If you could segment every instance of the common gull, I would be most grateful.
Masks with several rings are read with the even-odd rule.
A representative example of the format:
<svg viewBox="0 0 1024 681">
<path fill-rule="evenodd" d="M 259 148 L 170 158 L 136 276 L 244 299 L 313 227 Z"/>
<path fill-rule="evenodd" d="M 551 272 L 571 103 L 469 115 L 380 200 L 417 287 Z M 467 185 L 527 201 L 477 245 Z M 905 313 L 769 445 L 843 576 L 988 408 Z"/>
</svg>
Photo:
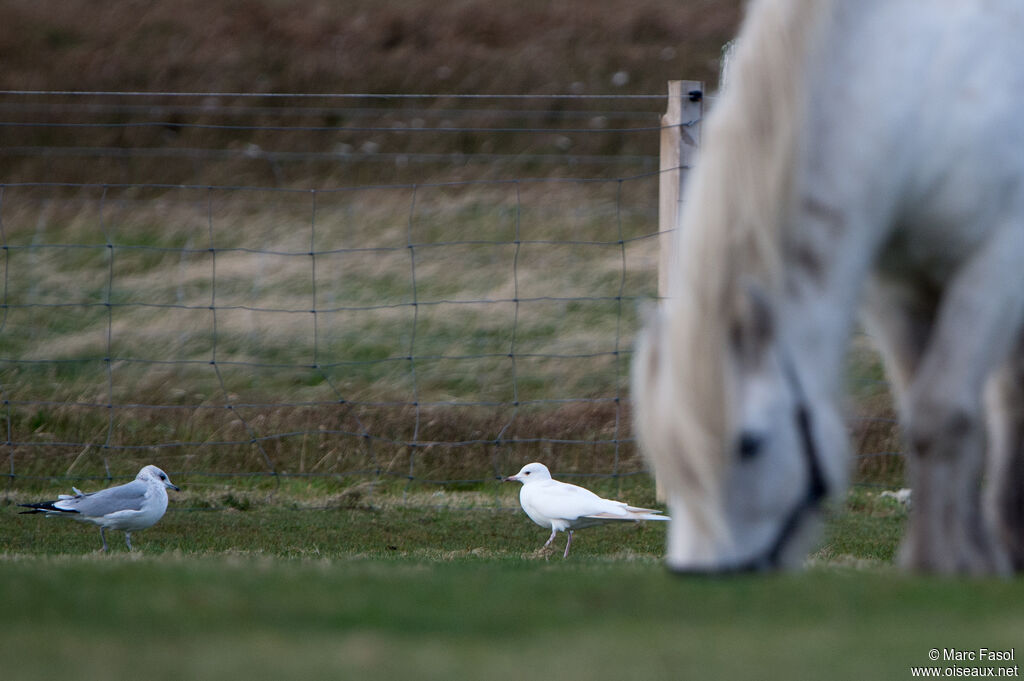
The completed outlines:
<svg viewBox="0 0 1024 681">
<path fill-rule="evenodd" d="M 181 491 L 169 479 L 166 473 L 154 465 L 144 466 L 132 482 L 91 493 L 84 493 L 73 487 L 74 495 L 59 494 L 58 500 L 19 505 L 33 510 L 20 512 L 24 514 L 42 513 L 48 516 L 67 516 L 83 522 L 90 522 L 100 526 L 103 552 L 108 550 L 105 534 L 106 529 L 125 531 L 125 538 L 128 549 L 132 550 L 130 538 L 131 532 L 149 528 L 162 518 L 168 506 L 167 488 Z"/>
</svg>

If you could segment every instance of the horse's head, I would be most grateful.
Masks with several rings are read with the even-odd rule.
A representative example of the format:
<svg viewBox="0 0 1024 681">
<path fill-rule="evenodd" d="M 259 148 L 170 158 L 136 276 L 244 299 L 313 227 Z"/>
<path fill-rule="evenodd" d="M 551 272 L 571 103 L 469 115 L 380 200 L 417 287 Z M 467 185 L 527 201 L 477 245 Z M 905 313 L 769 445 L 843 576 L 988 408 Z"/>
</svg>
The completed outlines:
<svg viewBox="0 0 1024 681">
<path fill-rule="evenodd" d="M 678 299 L 664 302 L 638 340 L 633 370 L 633 394 L 636 435 L 667 494 L 672 519 L 669 531 L 667 561 L 673 570 L 708 572 L 771 569 L 799 565 L 818 530 L 820 506 L 828 494 L 834 466 L 823 460 L 823 450 L 833 455 L 844 440 L 828 407 L 818 410 L 809 399 L 794 350 L 785 347 L 770 299 L 753 287 L 740 287 L 724 310 L 681 311 Z"/>
</svg>

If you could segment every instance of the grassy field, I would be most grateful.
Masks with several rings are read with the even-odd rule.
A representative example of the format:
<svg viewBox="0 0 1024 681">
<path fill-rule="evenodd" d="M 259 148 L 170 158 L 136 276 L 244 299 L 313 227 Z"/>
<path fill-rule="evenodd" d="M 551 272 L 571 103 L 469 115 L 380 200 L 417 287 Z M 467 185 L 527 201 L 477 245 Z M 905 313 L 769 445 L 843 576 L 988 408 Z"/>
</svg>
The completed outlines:
<svg viewBox="0 0 1024 681">
<path fill-rule="evenodd" d="M 180 187 L 138 197 L 135 188 L 93 189 L 74 200 L 56 201 L 37 188 L 8 188 L 4 193 L 3 317 L 0 326 L 1 416 L 10 444 L 0 442 L 0 454 L 20 490 L 55 478 L 130 478 L 146 463 L 180 474 L 410 475 L 420 480 L 482 480 L 537 459 L 564 473 L 636 474 L 645 468 L 630 439 L 628 378 L 639 303 L 657 295 L 656 176 L 627 182 L 483 184 L 380 188 L 338 193 L 220 192 Z M 848 370 L 856 452 L 898 452 L 877 355 L 859 338 Z M 890 483 L 900 475 L 892 456 L 869 462 L 871 480 Z"/>
<path fill-rule="evenodd" d="M 495 485 L 494 490 L 453 494 L 444 507 L 427 505 L 427 497 L 363 506 L 312 498 L 287 504 L 241 503 L 220 510 L 184 509 L 178 498 L 160 525 L 135 535 L 136 552 L 129 554 L 115 538 L 110 555 L 98 554 L 98 530 L 69 522 L 15 514 L 7 505 L 0 528 L 0 652 L 5 678 L 17 681 L 71 675 L 81 679 L 359 678 L 364 679 L 518 679 L 542 676 L 569 679 L 907 679 L 912 665 L 926 665 L 930 648 L 1009 648 L 1019 645 L 1024 618 L 1018 605 L 1024 595 L 1022 582 L 919 579 L 900 575 L 889 566 L 906 514 L 898 504 L 859 487 L 851 493 L 846 512 L 832 516 L 823 544 L 802 575 L 716 579 L 679 578 L 668 575 L 659 564 L 665 528 L 656 524 L 595 528 L 579 532 L 570 559 L 536 553 L 546 534 L 514 507 L 515 487 Z"/>
<path fill-rule="evenodd" d="M 626 438 L 628 366 L 639 298 L 654 294 L 657 238 L 652 214 L 656 177 L 621 186 L 617 183 L 402 187 L 319 195 L 314 209 L 310 194 L 229 192 L 210 197 L 205 190 L 181 188 L 139 198 L 131 188 L 88 193 L 78 201 L 50 201 L 31 189 L 6 190 L 3 221 L 7 257 L 0 262 L 6 308 L 0 328 L 0 376 L 10 445 L 2 453 L 18 476 L 131 476 L 147 462 L 177 473 L 333 475 L 369 471 L 445 480 L 490 478 L 498 438 L 515 442 L 516 462 L 542 458 L 558 470 L 611 472 L 637 472 L 642 466 L 630 445 L 611 442 Z M 551 440 L 603 443 L 552 448 Z"/>
</svg>

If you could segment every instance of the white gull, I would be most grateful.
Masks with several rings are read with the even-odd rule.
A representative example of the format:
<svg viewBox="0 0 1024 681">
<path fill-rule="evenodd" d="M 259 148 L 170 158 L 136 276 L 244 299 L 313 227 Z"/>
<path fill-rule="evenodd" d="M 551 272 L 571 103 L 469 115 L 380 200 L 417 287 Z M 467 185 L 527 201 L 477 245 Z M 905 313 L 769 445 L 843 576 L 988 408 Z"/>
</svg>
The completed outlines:
<svg viewBox="0 0 1024 681">
<path fill-rule="evenodd" d="M 84 493 L 73 487 L 74 495 L 59 495 L 58 500 L 20 505 L 32 509 L 22 514 L 43 513 L 49 516 L 67 516 L 83 522 L 92 522 L 100 527 L 104 551 L 108 550 L 105 529 L 121 530 L 125 532 L 125 538 L 128 549 L 132 550 L 130 532 L 149 528 L 162 518 L 168 506 L 167 488 L 179 490 L 177 486 L 171 483 L 166 473 L 154 465 L 144 466 L 132 482 L 91 493 Z"/>
<path fill-rule="evenodd" d="M 545 464 L 535 462 L 525 465 L 515 476 L 504 477 L 504 481 L 521 481 L 520 503 L 527 515 L 538 525 L 551 529 L 551 535 L 542 548 L 547 548 L 560 530 L 567 532 L 568 537 L 563 558 L 568 556 L 574 530 L 582 528 L 612 522 L 649 520 L 666 521 L 670 519 L 658 510 L 634 507 L 621 502 L 603 498 L 589 490 L 575 485 L 554 480 Z"/>
</svg>

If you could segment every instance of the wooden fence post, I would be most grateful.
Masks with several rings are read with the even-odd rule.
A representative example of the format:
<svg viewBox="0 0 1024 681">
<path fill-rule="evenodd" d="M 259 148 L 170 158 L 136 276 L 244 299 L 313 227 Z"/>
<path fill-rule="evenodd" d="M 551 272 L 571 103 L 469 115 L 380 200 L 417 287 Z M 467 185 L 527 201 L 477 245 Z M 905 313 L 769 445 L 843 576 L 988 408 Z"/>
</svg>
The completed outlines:
<svg viewBox="0 0 1024 681">
<path fill-rule="evenodd" d="M 658 295 L 663 298 L 667 293 L 668 272 L 674 265 L 674 250 L 671 245 L 677 228 L 683 191 L 687 174 L 695 161 L 700 139 L 701 122 L 704 111 L 704 84 L 699 81 L 669 81 L 668 86 L 668 102 L 666 112 L 662 117 L 660 152 L 659 224 L 659 256 Z"/>
<path fill-rule="evenodd" d="M 701 122 L 704 111 L 704 83 L 697 81 L 669 81 L 668 86 L 668 102 L 666 112 L 662 117 L 660 152 L 658 294 L 660 299 L 668 294 L 668 279 L 670 270 L 677 266 L 675 249 L 673 243 L 678 223 L 684 186 L 689 170 L 694 164 L 700 140 Z M 656 496 L 661 501 L 665 501 L 664 488 L 656 479 Z"/>
</svg>

